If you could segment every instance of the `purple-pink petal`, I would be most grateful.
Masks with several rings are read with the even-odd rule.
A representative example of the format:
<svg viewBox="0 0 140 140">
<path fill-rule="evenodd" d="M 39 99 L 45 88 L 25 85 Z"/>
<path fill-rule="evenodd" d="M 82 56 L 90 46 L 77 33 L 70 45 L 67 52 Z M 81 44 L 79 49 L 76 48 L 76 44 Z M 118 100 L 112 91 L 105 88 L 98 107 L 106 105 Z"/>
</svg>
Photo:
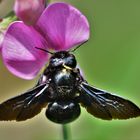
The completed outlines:
<svg viewBox="0 0 140 140">
<path fill-rule="evenodd" d="M 25 23 L 29 25 L 31 25 L 35 24 L 38 19 L 42 13 L 45 8 L 45 5 L 46 1 L 44 0 L 17 0 L 15 1 L 14 10 L 16 14 L 20 19 L 21 20 Z"/>
<path fill-rule="evenodd" d="M 4 33 L 0 32 L 0 53 L 1 55 L 2 44 L 4 36 Z"/>
<path fill-rule="evenodd" d="M 46 47 L 46 43 L 44 39 L 33 27 L 29 26 L 27 26 L 21 22 L 13 22 L 9 27 L 5 35 L 2 46 L 2 54 L 3 60 L 6 66 L 9 70 L 11 72 L 15 75 L 21 78 L 27 79 L 31 79 L 35 77 L 44 65 L 48 59 L 48 54 L 35 48 L 36 47 L 40 47 L 44 48 Z"/>
<path fill-rule="evenodd" d="M 89 26 L 88 22 L 86 18 L 82 13 L 72 6 L 68 4 L 64 3 L 55 3 L 48 6 L 39 19 L 35 27 L 45 38 L 47 40 L 48 44 L 51 49 L 60 50 L 66 50 L 71 48 L 79 44 L 84 42 L 84 41 L 88 40 L 89 36 Z"/>
</svg>

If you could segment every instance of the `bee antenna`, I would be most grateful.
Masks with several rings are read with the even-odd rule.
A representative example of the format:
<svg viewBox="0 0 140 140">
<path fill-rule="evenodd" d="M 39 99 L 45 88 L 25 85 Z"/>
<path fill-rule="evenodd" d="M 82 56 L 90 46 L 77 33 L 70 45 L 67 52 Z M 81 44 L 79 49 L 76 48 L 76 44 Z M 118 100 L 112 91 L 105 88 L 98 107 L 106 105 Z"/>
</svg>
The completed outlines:
<svg viewBox="0 0 140 140">
<path fill-rule="evenodd" d="M 79 48 L 81 46 L 87 42 L 89 40 L 86 40 L 86 41 L 82 43 L 75 48 L 71 50 L 69 50 L 69 52 L 73 52 Z"/>
<path fill-rule="evenodd" d="M 50 54 L 54 54 L 54 53 L 44 49 L 43 48 L 35 47 L 37 49 L 41 50 Z"/>
</svg>

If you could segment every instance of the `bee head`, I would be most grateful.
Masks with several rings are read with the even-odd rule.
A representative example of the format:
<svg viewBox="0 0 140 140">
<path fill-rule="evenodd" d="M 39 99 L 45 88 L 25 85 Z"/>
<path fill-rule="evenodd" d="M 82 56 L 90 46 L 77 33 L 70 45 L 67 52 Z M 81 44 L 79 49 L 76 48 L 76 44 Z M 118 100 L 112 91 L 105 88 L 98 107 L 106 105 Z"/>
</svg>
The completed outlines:
<svg viewBox="0 0 140 140">
<path fill-rule="evenodd" d="M 53 67 L 55 67 L 63 65 L 67 66 L 71 68 L 75 68 L 77 63 L 74 55 L 69 53 L 70 52 L 64 51 L 59 51 L 61 52 L 57 52 L 52 55 L 50 59 L 50 64 L 49 65 Z"/>
</svg>

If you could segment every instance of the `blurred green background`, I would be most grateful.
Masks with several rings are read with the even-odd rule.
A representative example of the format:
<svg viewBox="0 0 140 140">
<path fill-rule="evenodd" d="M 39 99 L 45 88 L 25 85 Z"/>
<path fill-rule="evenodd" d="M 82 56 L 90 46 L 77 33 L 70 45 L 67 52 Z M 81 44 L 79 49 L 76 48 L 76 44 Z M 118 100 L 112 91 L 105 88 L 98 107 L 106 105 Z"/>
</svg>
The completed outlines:
<svg viewBox="0 0 140 140">
<path fill-rule="evenodd" d="M 140 0 L 71 0 L 66 0 L 82 11 L 84 15 L 88 18 L 90 24 L 91 36 L 89 41 L 75 52 L 78 61 L 81 68 L 84 73 L 85 77 L 90 84 L 102 89 L 115 93 L 131 100 L 139 106 L 140 106 Z M 125 140 L 123 139 L 132 140 L 140 140 L 140 118 L 132 119 L 123 121 L 121 120 L 105 121 L 95 118 L 86 112 L 83 108 L 80 116 L 77 120 L 70 124 L 72 136 L 72 140 Z M 44 113 L 45 109 L 39 115 L 32 119 L 28 120 L 24 122 L 0 122 L 0 140 L 61 140 L 62 138 L 61 126 L 53 123 L 46 119 Z M 33 86 L 38 77 L 34 80 L 30 81 L 23 80 L 15 77 L 9 73 L 0 60 L 0 102 L 1 102 L 8 98 L 19 94 L 25 91 Z M 14 1 L 10 0 L 7 0 L 7 4 L 0 5 L 0 15 L 2 15 L 9 10 L 5 8 L 10 8 L 10 4 Z"/>
</svg>

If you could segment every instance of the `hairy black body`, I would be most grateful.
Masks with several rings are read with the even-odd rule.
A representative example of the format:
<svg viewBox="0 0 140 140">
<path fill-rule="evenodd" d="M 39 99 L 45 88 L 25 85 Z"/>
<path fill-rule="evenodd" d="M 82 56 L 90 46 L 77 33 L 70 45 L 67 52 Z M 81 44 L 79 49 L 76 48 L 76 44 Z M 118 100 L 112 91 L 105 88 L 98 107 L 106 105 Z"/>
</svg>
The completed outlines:
<svg viewBox="0 0 140 140">
<path fill-rule="evenodd" d="M 80 70 L 76 67 L 77 63 L 74 55 L 66 51 L 61 51 L 53 54 L 51 58 L 48 66 L 40 77 L 36 86 L 32 89 L 28 91 L 23 94 L 8 100 L 0 104 L 0 120 L 13 120 L 22 121 L 33 117 L 39 113 L 43 107 L 47 107 L 46 114 L 47 118 L 54 122 L 63 124 L 68 123 L 76 119 L 80 114 L 80 104 L 91 114 L 96 117 L 107 120 L 116 119 L 126 119 L 135 117 L 140 116 L 140 109 L 135 104 L 130 101 L 91 86 L 86 82 L 80 73 Z"/>
<path fill-rule="evenodd" d="M 46 111 L 46 116 L 51 120 L 58 123 L 65 123 L 70 122 L 77 118 L 80 114 L 80 107 L 78 102 L 77 101 L 78 95 L 77 97 L 78 92 L 77 88 L 78 86 L 83 80 L 82 75 L 81 77 L 79 69 L 75 68 L 76 66 L 76 60 L 74 56 L 75 55 L 70 54 L 67 52 L 57 52 L 59 53 L 55 53 L 55 55 L 51 57 L 50 61 L 50 65 L 46 68 L 42 76 L 39 81 L 38 85 L 48 82 L 48 86 L 47 90 L 48 94 L 48 97 L 51 102 L 48 104 L 48 108 Z M 45 78 L 45 82 L 44 80 Z"/>
</svg>

